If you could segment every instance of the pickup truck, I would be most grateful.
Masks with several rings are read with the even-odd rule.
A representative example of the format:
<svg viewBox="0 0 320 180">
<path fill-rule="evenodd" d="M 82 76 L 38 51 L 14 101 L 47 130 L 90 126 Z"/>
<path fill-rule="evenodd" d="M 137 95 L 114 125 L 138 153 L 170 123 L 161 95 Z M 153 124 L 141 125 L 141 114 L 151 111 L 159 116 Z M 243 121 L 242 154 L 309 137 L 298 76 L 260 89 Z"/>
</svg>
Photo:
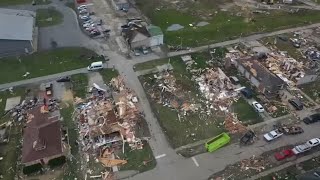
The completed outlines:
<svg viewBox="0 0 320 180">
<path fill-rule="evenodd" d="M 295 146 L 292 150 L 294 154 L 299 154 L 310 150 L 311 149 L 311 145 L 310 147 L 307 143 L 304 144 Z"/>
</svg>

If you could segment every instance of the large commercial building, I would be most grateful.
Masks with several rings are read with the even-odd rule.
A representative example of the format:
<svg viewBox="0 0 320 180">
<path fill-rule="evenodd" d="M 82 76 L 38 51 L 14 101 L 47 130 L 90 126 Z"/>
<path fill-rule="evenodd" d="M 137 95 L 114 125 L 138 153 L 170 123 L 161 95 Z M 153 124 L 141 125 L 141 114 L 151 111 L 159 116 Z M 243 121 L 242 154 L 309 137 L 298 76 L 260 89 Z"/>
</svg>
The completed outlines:
<svg viewBox="0 0 320 180">
<path fill-rule="evenodd" d="M 0 8 L 0 24 L 1 28 L 0 29 L 0 57 L 13 56 L 17 56 L 25 54 L 29 54 L 37 50 L 37 30 L 35 27 L 35 18 L 36 14 L 32 11 L 20 10 L 6 9 Z"/>
</svg>

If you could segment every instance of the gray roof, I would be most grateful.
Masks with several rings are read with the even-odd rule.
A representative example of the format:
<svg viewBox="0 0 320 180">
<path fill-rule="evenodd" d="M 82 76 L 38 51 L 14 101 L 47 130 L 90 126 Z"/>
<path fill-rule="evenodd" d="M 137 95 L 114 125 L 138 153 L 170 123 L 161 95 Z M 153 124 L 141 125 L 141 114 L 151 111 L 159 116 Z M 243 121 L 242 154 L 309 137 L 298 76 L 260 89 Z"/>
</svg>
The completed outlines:
<svg viewBox="0 0 320 180">
<path fill-rule="evenodd" d="M 31 11 L 21 11 L 6 9 L 0 9 L 0 26 L 1 24 L 0 33 L 0 39 L 3 40 L 32 40 L 33 38 L 33 28 L 35 21 L 34 17 L 35 13 Z"/>
</svg>

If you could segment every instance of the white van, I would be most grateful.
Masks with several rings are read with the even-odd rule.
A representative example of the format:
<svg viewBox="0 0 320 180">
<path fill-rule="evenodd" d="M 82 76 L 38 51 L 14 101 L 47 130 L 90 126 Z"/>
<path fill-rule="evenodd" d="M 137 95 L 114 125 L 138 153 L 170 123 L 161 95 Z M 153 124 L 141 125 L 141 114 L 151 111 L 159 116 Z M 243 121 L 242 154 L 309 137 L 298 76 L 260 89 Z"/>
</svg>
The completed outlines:
<svg viewBox="0 0 320 180">
<path fill-rule="evenodd" d="M 96 70 L 103 69 L 103 65 L 102 61 L 100 61 L 96 62 L 90 63 L 92 64 L 87 67 L 88 71 Z"/>
</svg>

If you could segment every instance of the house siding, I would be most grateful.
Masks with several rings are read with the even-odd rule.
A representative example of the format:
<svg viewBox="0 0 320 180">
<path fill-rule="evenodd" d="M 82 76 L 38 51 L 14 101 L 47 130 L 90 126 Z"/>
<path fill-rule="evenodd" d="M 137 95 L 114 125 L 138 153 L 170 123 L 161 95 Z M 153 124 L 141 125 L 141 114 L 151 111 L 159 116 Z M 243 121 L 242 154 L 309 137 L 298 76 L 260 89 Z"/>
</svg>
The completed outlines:
<svg viewBox="0 0 320 180">
<path fill-rule="evenodd" d="M 158 46 L 163 44 L 163 37 L 165 36 L 161 35 L 156 35 L 158 36 L 154 36 L 150 38 L 150 47 Z"/>
<path fill-rule="evenodd" d="M 131 49 L 132 49 L 144 47 L 148 47 L 150 43 L 150 41 L 148 37 L 147 39 L 139 41 L 133 42 L 132 41 L 130 45 Z"/>
<path fill-rule="evenodd" d="M 32 42 L 30 41 L 12 40 L 0 40 L 0 57 L 15 56 L 26 54 L 26 50 L 30 53 L 34 52 L 33 51 Z"/>
</svg>

